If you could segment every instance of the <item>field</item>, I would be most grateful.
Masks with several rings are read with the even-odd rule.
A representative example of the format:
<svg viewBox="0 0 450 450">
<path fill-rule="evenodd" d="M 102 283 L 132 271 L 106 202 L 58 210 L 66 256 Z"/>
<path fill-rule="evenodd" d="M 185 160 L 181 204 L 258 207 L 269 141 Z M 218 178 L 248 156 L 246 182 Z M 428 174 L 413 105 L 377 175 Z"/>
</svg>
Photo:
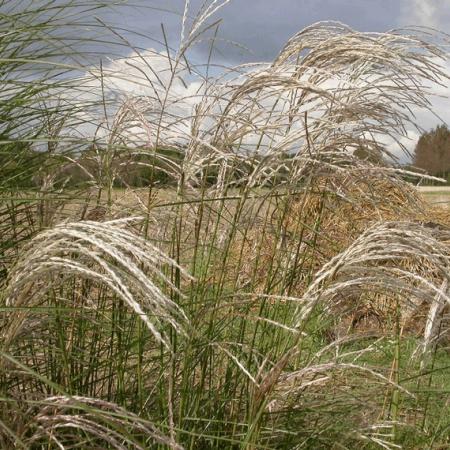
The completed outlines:
<svg viewBox="0 0 450 450">
<path fill-rule="evenodd" d="M 450 206 L 450 188 L 446 187 L 420 187 L 419 191 L 429 203 L 447 208 Z"/>
<path fill-rule="evenodd" d="M 73 35 L 67 28 L 67 12 L 82 13 L 64 1 L 52 6 L 34 3 L 3 17 L 8 24 L 0 38 L 5 57 L 0 61 L 5 99 L 0 105 L 6 126 L 1 128 L 0 229 L 0 447 L 27 449 L 399 449 L 450 449 L 450 293 L 450 217 L 446 203 L 450 198 L 449 188 L 418 188 L 404 179 L 428 179 L 391 162 L 386 137 L 402 138 L 411 108 L 424 107 L 428 83 L 449 81 L 438 62 L 445 60 L 438 33 L 431 36 L 421 30 L 378 34 L 360 33 L 338 23 L 317 23 L 294 36 L 271 64 L 229 68 L 226 75 L 212 78 L 204 66 L 189 63 L 189 49 L 206 33 L 217 2 L 206 2 L 190 24 L 185 13 L 181 46 L 158 54 L 158 71 L 152 55 L 140 53 L 127 60 L 133 76 L 104 65 L 93 67 L 80 31 L 92 15 L 89 4 Z M 145 95 L 106 95 L 119 77 L 148 88 Z M 118 30 L 95 22 L 109 38 L 125 45 Z M 76 58 L 70 60 L 77 43 L 81 45 Z"/>
</svg>

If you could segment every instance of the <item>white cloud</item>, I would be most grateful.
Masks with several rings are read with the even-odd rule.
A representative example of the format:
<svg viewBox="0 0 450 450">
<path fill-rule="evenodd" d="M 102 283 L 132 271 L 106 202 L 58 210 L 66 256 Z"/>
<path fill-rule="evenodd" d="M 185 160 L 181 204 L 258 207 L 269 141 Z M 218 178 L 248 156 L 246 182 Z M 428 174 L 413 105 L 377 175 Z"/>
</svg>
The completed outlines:
<svg viewBox="0 0 450 450">
<path fill-rule="evenodd" d="M 201 100 L 201 81 L 187 75 L 185 68 L 181 66 L 177 77 L 172 79 L 171 63 L 165 54 L 160 54 L 150 49 L 140 54 L 131 54 L 129 58 L 111 61 L 103 67 L 103 91 L 106 98 L 115 100 L 117 103 L 131 101 L 128 106 L 135 107 L 136 118 L 142 113 L 142 120 L 138 119 L 128 125 L 127 134 L 130 144 L 133 142 L 137 145 L 151 145 L 154 140 L 161 107 L 160 102 L 164 102 L 165 92 L 170 83 L 165 109 L 162 138 L 176 142 L 185 141 L 189 135 L 192 115 L 196 104 Z M 450 87 L 445 81 L 443 86 L 434 85 L 431 89 L 432 96 L 430 108 L 446 123 L 450 125 Z M 101 100 L 102 94 L 101 72 L 97 69 L 92 71 L 93 76 L 86 76 L 83 80 L 84 89 L 76 94 L 79 100 Z M 415 123 L 427 131 L 442 122 L 429 111 L 414 108 Z M 412 153 L 420 133 L 413 127 L 409 127 L 407 136 L 400 138 L 400 142 Z M 386 140 L 389 150 L 399 156 L 402 162 L 408 162 L 399 144 Z M 92 122 L 97 123 L 103 119 L 103 108 L 97 107 L 93 113 Z M 250 146 L 260 139 L 248 133 L 243 141 Z M 109 110 L 110 126 L 117 111 L 117 106 Z M 84 126 L 84 134 L 92 134 L 95 130 L 95 126 Z M 329 90 L 337 87 L 329 80 L 322 87 Z M 450 61 L 444 63 L 444 71 L 450 75 Z M 268 110 L 273 102 L 269 97 L 264 102 Z M 258 116 L 259 112 L 255 110 L 255 120 L 263 120 L 264 116 Z M 219 112 L 220 105 L 218 103 L 210 113 Z M 211 126 L 211 120 L 204 119 L 206 128 Z M 100 134 L 105 138 L 107 134 L 106 125 Z M 432 18 L 434 9 L 430 8 L 428 13 Z M 184 83 L 180 77 L 185 77 Z"/>
<path fill-rule="evenodd" d="M 165 55 L 150 49 L 138 54 L 133 52 L 128 57 L 110 61 L 102 66 L 102 70 L 94 67 L 79 80 L 79 89 L 65 93 L 66 100 L 75 101 L 80 104 L 93 103 L 92 107 L 84 109 L 82 116 L 91 124 L 84 124 L 76 130 L 87 136 L 94 136 L 107 140 L 113 129 L 121 132 L 121 137 L 126 139 L 129 145 L 153 145 L 157 133 L 160 138 L 179 140 L 189 132 L 189 119 L 200 95 L 201 83 L 188 73 L 183 63 L 179 63 L 175 71 L 176 62 L 171 60 Z M 164 109 L 163 119 L 160 124 L 160 111 Z"/>
<path fill-rule="evenodd" d="M 437 8 L 436 0 L 407 0 L 403 2 L 402 11 L 402 17 L 403 21 L 408 22 L 413 25 L 420 25 L 432 27 L 436 27 L 438 23 Z"/>
<path fill-rule="evenodd" d="M 425 26 L 442 30 L 447 30 L 450 20 L 450 7 L 449 0 L 402 0 L 401 7 L 401 13 L 399 19 L 399 26 L 410 25 L 416 25 Z"/>
<path fill-rule="evenodd" d="M 411 108 L 414 115 L 413 120 L 422 130 L 428 131 L 443 123 L 450 127 L 450 81 L 443 79 L 441 85 L 437 85 L 429 86 L 429 99 L 430 103 L 429 110 L 422 108 Z M 401 143 L 408 149 L 410 153 L 413 153 L 418 140 L 421 134 L 410 124 L 407 128 L 407 136 L 401 138 Z M 392 143 L 391 148 L 392 152 L 398 156 L 402 162 L 409 162 L 408 158 L 406 157 L 398 144 Z M 444 72 L 450 77 L 450 59 L 445 62 L 438 61 L 442 66 Z"/>
</svg>

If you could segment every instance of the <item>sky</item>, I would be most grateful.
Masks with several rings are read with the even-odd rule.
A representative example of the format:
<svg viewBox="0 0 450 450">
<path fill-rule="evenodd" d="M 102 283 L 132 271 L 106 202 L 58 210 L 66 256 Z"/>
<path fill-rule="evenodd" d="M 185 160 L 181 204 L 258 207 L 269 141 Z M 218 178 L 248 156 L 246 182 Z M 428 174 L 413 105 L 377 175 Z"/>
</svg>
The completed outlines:
<svg viewBox="0 0 450 450">
<path fill-rule="evenodd" d="M 450 0 L 214 0 L 209 3 L 224 4 L 208 22 L 220 21 L 212 60 L 217 66 L 212 75 L 220 75 L 222 68 L 250 62 L 269 62 L 274 59 L 288 39 L 303 28 L 319 21 L 340 21 L 358 31 L 369 32 L 381 32 L 411 26 L 430 27 L 450 34 Z M 93 13 L 102 20 L 112 25 L 127 43 L 119 52 L 124 56 L 136 56 L 136 51 L 149 56 L 153 50 L 163 51 L 162 23 L 169 46 L 175 51 L 180 41 L 181 26 L 185 0 L 129 0 L 127 5 L 111 6 Z M 450 100 L 442 97 L 450 96 L 450 87 L 444 86 L 433 91 L 440 96 L 432 99 L 432 108 L 441 119 L 426 111 L 415 111 L 417 123 L 424 129 L 428 130 L 443 122 L 450 126 Z M 194 47 L 189 56 L 194 63 L 206 63 L 210 50 L 210 42 L 206 41 Z M 137 94 L 143 94 L 142 86 L 133 88 L 126 75 L 114 86 L 114 90 L 130 93 L 135 88 Z M 420 135 L 415 129 L 409 129 L 409 136 L 401 140 L 412 152 Z M 205 0 L 189 0 L 188 26 Z M 111 62 L 111 69 L 123 74 L 124 64 Z M 158 58 L 149 58 L 157 69 L 165 65 Z M 450 60 L 445 66 L 450 76 Z M 209 36 L 213 36 L 215 28 L 210 31 Z"/>
<path fill-rule="evenodd" d="M 226 4 L 216 12 L 210 22 L 220 20 L 219 30 L 213 57 L 213 61 L 219 65 L 231 66 L 243 63 L 270 61 L 275 57 L 289 38 L 305 27 L 319 21 L 331 20 L 342 22 L 359 31 L 381 32 L 413 25 L 430 27 L 450 34 L 450 0 L 230 0 L 217 0 Z M 143 50 L 151 48 L 161 51 L 163 36 L 161 26 L 162 22 L 170 46 L 176 48 L 180 40 L 181 20 L 184 8 L 184 0 L 134 0 L 132 5 L 110 10 L 102 13 L 104 19 L 122 29 L 121 33 L 137 47 Z M 432 99 L 433 110 L 446 123 L 450 126 L 450 99 L 436 97 Z M 430 129 L 443 122 L 430 113 L 425 111 L 415 111 L 419 125 L 426 130 Z M 194 62 L 203 62 L 207 60 L 210 49 L 209 43 L 203 43 L 195 47 L 190 56 Z M 403 140 L 404 144 L 412 150 L 419 136 L 418 132 L 411 129 L 408 137 Z M 204 0 L 190 0 L 189 11 L 191 18 L 202 4 Z M 434 93 L 444 96 L 450 96 L 450 87 L 439 87 Z M 450 75 L 450 62 L 446 64 Z M 219 67 L 215 73 L 221 73 Z M 132 29 L 133 33 L 125 32 Z"/>
<path fill-rule="evenodd" d="M 235 63 L 253 61 L 266 61 L 274 58 L 285 42 L 294 34 L 306 26 L 319 21 L 330 20 L 342 22 L 360 31 L 384 32 L 391 29 L 413 25 L 432 27 L 450 33 L 450 0 L 231 0 L 216 13 L 213 20 L 221 19 L 219 35 L 224 42 L 220 45 L 220 58 L 228 63 Z M 104 13 L 106 17 L 126 29 L 137 31 L 156 38 L 161 38 L 161 24 L 163 22 L 170 42 L 176 45 L 179 36 L 181 19 L 185 0 L 133 0 L 134 6 L 120 7 L 120 14 L 113 10 Z M 192 14 L 197 11 L 204 0 L 190 0 L 190 10 Z M 145 47 L 150 42 L 143 38 L 133 37 L 135 42 Z M 197 49 L 199 56 L 204 56 L 210 51 L 206 45 Z M 230 44 L 225 44 L 225 41 L 234 42 L 246 47 L 248 52 Z"/>
</svg>

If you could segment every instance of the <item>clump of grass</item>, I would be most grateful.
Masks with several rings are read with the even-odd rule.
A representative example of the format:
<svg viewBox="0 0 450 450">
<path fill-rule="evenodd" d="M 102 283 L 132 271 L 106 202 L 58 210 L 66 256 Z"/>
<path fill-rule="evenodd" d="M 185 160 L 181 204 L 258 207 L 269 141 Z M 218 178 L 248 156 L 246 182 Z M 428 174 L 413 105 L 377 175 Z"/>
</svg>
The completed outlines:
<svg viewBox="0 0 450 450">
<path fill-rule="evenodd" d="M 77 101 L 67 110 L 38 107 L 37 119 L 46 124 L 38 139 L 48 145 L 37 186 L 24 189 L 11 180 L 2 184 L 1 209 L 9 220 L 2 246 L 5 282 L 0 293 L 0 400 L 5 406 L 0 414 L 0 437 L 2 446 L 134 448 L 326 448 L 342 447 L 389 448 L 446 445 L 448 403 L 444 376 L 448 362 L 440 342 L 446 328 L 449 234 L 445 219 L 428 220 L 429 209 L 401 177 L 409 174 L 388 164 L 391 153 L 386 138 L 399 142 L 412 118 L 407 113 L 412 106 L 428 107 L 425 84 L 449 79 L 439 64 L 445 54 L 422 30 L 376 34 L 360 33 L 338 23 L 318 23 L 293 36 L 272 63 L 234 69 L 214 80 L 189 61 L 189 49 L 212 29 L 208 21 L 223 2 L 206 2 L 191 21 L 188 1 L 182 18 L 183 30 L 179 50 L 166 49 L 165 69 L 158 74 L 152 66 L 152 55 L 136 50 L 132 65 L 137 84 L 149 86 L 148 95 L 140 98 L 126 97 L 115 103 L 105 97 L 105 88 L 125 75 L 103 65 L 72 81 L 97 86 L 104 104 L 88 112 L 98 127 L 94 141 L 67 139 L 67 111 L 81 113 Z M 125 209 L 113 186 L 128 167 L 148 168 L 145 192 L 128 185 Z M 383 307 L 384 326 L 373 329 L 368 322 L 342 334 L 336 323 Z M 425 307 L 424 335 L 406 332 L 407 321 Z M 63 177 L 75 166 L 87 176 L 75 188 Z M 184 91 L 180 80 L 188 74 L 199 82 L 197 92 Z M 31 136 L 18 125 L 16 141 L 26 142 Z M 102 24 L 122 45 L 127 43 L 120 33 Z M 161 172 L 171 181 L 165 189 L 157 187 Z M 31 94 L 26 105 L 33 111 L 36 99 Z M 21 205 L 29 193 L 30 213 Z M 88 156 L 77 150 L 88 142 Z M 21 105 L 16 116 L 25 121 Z M 56 97 L 58 83 L 49 90 Z"/>
<path fill-rule="evenodd" d="M 65 278 L 73 276 L 77 279 L 103 285 L 111 291 L 141 319 L 159 342 L 169 347 L 168 340 L 158 330 L 163 320 L 169 322 L 177 332 L 186 332 L 182 324 L 187 322 L 187 317 L 176 303 L 162 293 L 161 289 L 149 278 L 150 274 L 161 282 L 168 284 L 172 290 L 179 293 L 177 289 L 163 273 L 162 267 L 174 265 L 181 274 L 189 276 L 184 270 L 149 242 L 122 228 L 126 225 L 137 220 L 133 218 L 101 223 L 88 221 L 61 224 L 42 233 L 32 240 L 29 246 L 22 249 L 22 256 L 16 263 L 8 281 L 9 288 L 5 291 L 6 305 L 15 308 L 32 308 L 40 305 L 43 300 L 48 298 L 48 292 L 58 290 L 58 286 L 65 283 Z M 8 320 L 8 327 L 4 334 L 7 342 L 27 324 L 22 322 L 23 318 Z"/>
</svg>

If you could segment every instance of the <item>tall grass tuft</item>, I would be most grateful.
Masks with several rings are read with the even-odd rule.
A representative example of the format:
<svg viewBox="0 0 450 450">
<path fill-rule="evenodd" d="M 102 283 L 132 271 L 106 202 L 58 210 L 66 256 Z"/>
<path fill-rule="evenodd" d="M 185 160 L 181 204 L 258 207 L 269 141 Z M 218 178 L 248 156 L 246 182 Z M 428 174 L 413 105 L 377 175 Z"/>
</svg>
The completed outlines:
<svg viewBox="0 0 450 450">
<path fill-rule="evenodd" d="M 404 179 L 415 175 L 394 164 L 408 128 L 415 125 L 412 110 L 430 107 L 430 85 L 449 83 L 444 69 L 446 36 L 423 28 L 364 34 L 334 21 L 315 24 L 292 36 L 273 62 L 230 68 L 213 78 L 211 59 L 206 68 L 191 61 L 191 48 L 210 41 L 212 55 L 217 37 L 214 13 L 228 1 L 208 1 L 196 12 L 187 0 L 181 19 L 180 46 L 172 50 L 162 27 L 163 52 L 134 48 L 123 34 L 99 19 L 91 24 L 96 34 L 83 40 L 72 34 L 96 5 L 74 2 L 28 4 L 9 1 L 1 3 L 2 93 L 0 211 L 2 219 L 0 244 L 0 443 L 3 448 L 247 448 L 443 448 L 449 444 L 448 351 L 448 294 L 450 225 L 446 212 L 429 206 Z M 131 57 L 98 63 L 85 48 L 107 42 L 122 50 L 128 46 Z M 73 12 L 71 24 L 60 17 Z"/>
</svg>

